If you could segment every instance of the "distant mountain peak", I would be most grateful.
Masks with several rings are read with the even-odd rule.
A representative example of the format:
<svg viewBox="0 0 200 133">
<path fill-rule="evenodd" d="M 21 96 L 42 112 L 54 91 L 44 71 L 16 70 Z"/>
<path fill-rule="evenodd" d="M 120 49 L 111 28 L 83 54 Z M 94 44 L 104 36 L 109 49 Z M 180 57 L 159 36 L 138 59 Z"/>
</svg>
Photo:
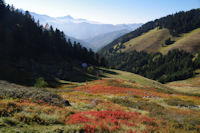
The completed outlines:
<svg viewBox="0 0 200 133">
<path fill-rule="evenodd" d="M 117 31 L 121 31 L 120 32 L 121 33 L 125 33 L 120 30 L 126 30 L 131 31 L 139 27 L 141 25 L 139 24 L 126 24 L 118 25 L 108 24 L 104 24 L 99 22 L 91 21 L 86 19 L 80 18 L 76 18 L 69 15 L 58 17 L 51 17 L 46 15 L 42 15 L 35 13 L 32 12 L 30 13 L 34 16 L 35 20 L 39 20 L 42 25 L 44 25 L 47 23 L 55 28 L 57 28 L 63 31 L 67 35 L 76 38 L 80 40 L 84 40 L 86 42 L 89 40 L 87 39 L 93 40 L 92 38 L 99 36 L 101 36 L 108 33 L 117 32 L 117 33 L 113 34 L 116 35 L 118 33 Z M 90 43 L 93 44 L 93 42 Z M 112 36 L 111 38 L 113 38 Z M 103 42 L 102 44 L 104 44 Z"/>
<path fill-rule="evenodd" d="M 70 15 L 66 15 L 68 16 L 58 17 L 56 18 L 60 19 L 75 19 Z"/>
</svg>

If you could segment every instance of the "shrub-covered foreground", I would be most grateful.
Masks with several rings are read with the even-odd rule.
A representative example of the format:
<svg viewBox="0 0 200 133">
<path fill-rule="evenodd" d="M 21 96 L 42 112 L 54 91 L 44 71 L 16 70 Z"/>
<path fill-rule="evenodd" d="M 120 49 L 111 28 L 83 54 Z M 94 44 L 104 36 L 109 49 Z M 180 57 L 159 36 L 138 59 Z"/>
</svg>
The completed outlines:
<svg viewBox="0 0 200 133">
<path fill-rule="evenodd" d="M 70 105 L 68 101 L 63 99 L 63 98 L 56 94 L 50 92 L 45 89 L 39 88 L 33 88 L 14 86 L 8 86 L 9 83 L 4 83 L 3 82 L 4 86 L 0 86 L 0 98 L 3 99 L 13 98 L 14 99 L 23 99 L 27 100 L 28 99 L 34 102 L 40 103 L 42 102 L 55 105 L 61 106 L 63 105 L 68 106 Z"/>
<path fill-rule="evenodd" d="M 32 95 L 29 96 L 28 93 L 22 91 L 27 88 L 4 90 L 4 96 L 1 94 L 0 109 L 0 132 L 18 132 L 23 133 L 28 132 L 65 133 L 123 133 L 168 133 L 183 132 L 196 133 L 200 132 L 200 97 L 191 96 L 171 91 L 161 91 L 156 88 L 139 84 L 137 82 L 115 79 L 111 80 L 107 79 L 92 81 L 85 84 L 76 84 L 80 86 L 73 88 L 69 88 L 65 85 L 53 89 L 57 94 L 47 91 L 44 89 L 37 89 L 30 91 Z M 65 100 L 69 100 L 71 106 L 60 106 L 57 102 L 61 103 Z M 44 93 L 37 97 L 40 93 Z M 52 104 L 51 100 L 55 100 Z M 14 91 L 17 93 L 10 93 Z M 20 90 L 23 92 L 17 92 Z"/>
<path fill-rule="evenodd" d="M 113 132 L 117 130 L 126 131 L 127 127 L 133 127 L 129 129 L 129 132 L 133 132 L 133 130 L 136 131 L 136 130 L 142 132 L 142 131 L 147 132 L 147 131 L 150 132 L 156 131 L 156 129 L 159 129 L 157 122 L 154 118 L 149 118 L 145 116 L 141 115 L 141 113 L 135 112 L 127 112 L 118 110 L 116 111 L 90 111 L 77 113 L 69 117 L 69 122 L 68 120 L 66 124 L 78 124 L 83 123 L 83 131 L 88 132 Z M 146 125 L 146 129 L 142 129 L 141 127 L 145 127 Z"/>
</svg>

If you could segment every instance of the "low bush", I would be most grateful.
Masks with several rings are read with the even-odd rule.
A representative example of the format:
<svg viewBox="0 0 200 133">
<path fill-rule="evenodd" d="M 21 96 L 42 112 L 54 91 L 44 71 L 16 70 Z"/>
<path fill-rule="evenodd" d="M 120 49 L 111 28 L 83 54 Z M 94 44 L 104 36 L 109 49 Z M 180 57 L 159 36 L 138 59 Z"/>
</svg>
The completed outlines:
<svg viewBox="0 0 200 133">
<path fill-rule="evenodd" d="M 40 125 L 44 125 L 59 124 L 63 124 L 64 126 L 65 122 L 65 121 L 58 116 L 54 115 L 40 114 L 29 113 L 21 112 L 22 113 L 15 114 L 14 118 L 15 116 L 15 120 L 16 119 L 21 122 L 28 124 L 36 123 Z"/>
<path fill-rule="evenodd" d="M 127 112 L 118 110 L 116 111 L 90 111 L 82 112 L 71 115 L 68 119 L 66 123 L 67 125 L 72 124 L 83 124 L 83 132 L 93 133 L 96 132 L 104 133 L 104 132 L 108 133 L 113 132 L 127 132 L 127 130 L 131 130 L 133 128 L 137 130 L 139 132 L 145 132 L 144 129 L 140 129 L 138 125 L 142 125 L 140 124 L 147 126 L 149 132 L 154 132 L 155 130 L 153 129 L 158 128 L 158 126 L 157 122 L 155 119 L 144 116 L 140 113 L 136 112 Z M 132 128 L 128 129 L 127 127 L 125 129 L 125 126 L 130 126 Z"/>
<path fill-rule="evenodd" d="M 42 114 L 38 116 L 40 117 L 40 118 L 44 120 L 46 121 L 44 122 L 48 125 L 53 124 L 65 124 L 65 123 L 64 119 L 60 118 L 62 117 L 55 114 L 48 115 L 46 114 Z"/>
<path fill-rule="evenodd" d="M 199 114 L 194 112 L 193 111 L 192 116 L 189 112 L 189 114 L 180 112 L 175 110 L 170 110 L 172 111 L 165 112 L 165 114 L 162 118 L 162 119 L 167 120 L 170 124 L 172 129 L 177 130 L 175 129 L 180 130 L 180 129 L 185 131 L 186 132 L 199 133 L 199 130 L 200 128 L 197 126 L 200 125 L 200 123 Z"/>
<path fill-rule="evenodd" d="M 7 117 L 2 119 L 3 123 L 7 124 L 5 125 L 16 126 L 18 124 L 18 123 L 19 122 L 14 119 L 10 117 Z"/>
<path fill-rule="evenodd" d="M 165 101 L 168 105 L 175 106 L 186 107 L 190 108 L 197 107 L 194 103 L 195 102 L 189 101 L 184 101 L 180 99 L 176 98 L 169 98 L 171 99 L 166 99 Z"/>
<path fill-rule="evenodd" d="M 93 66 L 89 66 L 89 68 L 88 66 L 86 71 L 90 74 L 94 74 L 94 75 L 97 73 L 97 69 Z"/>
<path fill-rule="evenodd" d="M 15 115 L 15 117 L 18 121 L 28 124 L 36 123 L 42 125 L 47 125 L 44 119 L 42 119 L 37 115 L 30 114 L 26 113 L 19 113 Z"/>
<path fill-rule="evenodd" d="M 48 85 L 48 84 L 43 77 L 40 77 L 36 79 L 36 84 L 35 82 L 34 87 L 39 88 L 47 87 Z"/>
<path fill-rule="evenodd" d="M 123 81 L 119 81 L 110 79 L 111 80 L 107 80 L 107 85 L 110 86 L 118 87 L 129 88 L 133 88 L 133 86 L 123 83 Z"/>
<path fill-rule="evenodd" d="M 19 106 L 14 103 L 10 102 L 8 103 L 0 103 L 0 117 L 6 117 L 13 116 L 14 113 L 19 112 L 22 110 L 22 107 Z"/>
<path fill-rule="evenodd" d="M 127 99 L 111 98 L 113 99 L 110 99 L 111 102 L 124 106 L 133 108 L 141 110 L 149 111 L 149 115 L 152 117 L 157 117 L 162 118 L 165 114 L 166 116 L 166 112 L 168 112 L 168 110 L 162 106 L 158 104 L 151 102 L 145 101 L 141 101 L 133 102 Z"/>
<path fill-rule="evenodd" d="M 65 100 L 58 95 L 50 92 L 44 89 L 30 88 L 0 88 L 0 97 L 5 98 L 23 99 L 30 99 L 34 102 L 38 102 L 42 101 L 46 103 L 48 103 L 54 105 L 61 106 L 63 105 L 68 106 L 70 105 L 68 101 Z"/>
<path fill-rule="evenodd" d="M 195 132 L 200 130 L 198 127 L 199 124 L 200 126 L 200 121 L 199 116 L 196 116 L 196 117 L 189 114 L 183 114 L 179 112 L 176 112 L 176 110 L 169 110 L 160 105 L 159 105 L 155 103 L 145 101 L 141 101 L 133 102 L 127 99 L 113 98 L 109 100 L 112 101 L 114 103 L 125 106 L 142 110 L 149 111 L 149 115 L 152 117 L 160 118 L 161 119 L 166 120 L 163 124 L 163 126 L 165 126 L 167 121 L 171 123 L 169 124 L 172 126 L 170 130 L 172 132 L 174 132 L 184 129 L 184 131 Z M 180 99 L 168 99 L 164 101 L 173 106 L 195 107 L 194 103 L 190 101 L 184 101 Z"/>
<path fill-rule="evenodd" d="M 164 110 L 164 106 L 163 108 L 162 106 L 152 102 L 144 101 L 140 101 L 134 102 L 127 99 L 113 98 L 109 100 L 112 102 L 120 105 L 122 105 L 128 107 L 135 108 L 137 109 L 144 110 L 148 111 L 153 112 L 159 109 L 160 110 Z"/>
</svg>

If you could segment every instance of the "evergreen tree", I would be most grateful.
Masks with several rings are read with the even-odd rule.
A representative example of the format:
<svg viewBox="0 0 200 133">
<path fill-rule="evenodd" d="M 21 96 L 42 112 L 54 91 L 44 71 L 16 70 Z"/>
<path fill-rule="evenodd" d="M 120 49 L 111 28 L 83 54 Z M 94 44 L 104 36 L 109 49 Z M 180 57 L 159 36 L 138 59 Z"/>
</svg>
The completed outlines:
<svg viewBox="0 0 200 133">
<path fill-rule="evenodd" d="M 114 55 L 107 57 L 108 62 L 109 60 L 109 65 L 113 68 L 131 72 L 144 76 L 151 79 L 157 80 L 163 83 L 171 81 L 185 79 L 189 77 L 193 76 L 194 72 L 193 72 L 198 66 L 199 58 L 196 59 L 196 68 L 195 66 L 192 60 L 193 60 L 193 55 L 189 53 L 183 51 L 173 50 L 174 51 L 170 51 L 165 55 L 160 54 L 162 53 L 149 54 L 145 52 L 139 52 L 135 51 L 128 53 L 118 53 Z M 104 62 L 103 59 L 102 62 Z"/>
<path fill-rule="evenodd" d="M 41 77 L 41 75 L 51 79 L 58 77 L 60 78 L 68 76 L 70 74 L 65 74 L 65 70 L 68 69 L 75 71 L 74 67 L 81 69 L 81 63 L 84 62 L 91 65 L 96 66 L 102 65 L 99 63 L 100 57 L 96 60 L 95 53 L 91 50 L 89 50 L 81 45 L 80 43 L 74 42 L 74 44 L 71 43 L 70 39 L 67 40 L 64 33 L 58 29 L 54 29 L 52 26 L 44 27 L 38 21 L 37 23 L 27 10 L 25 14 L 11 6 L 5 4 L 3 0 L 0 0 L 0 48 L 0 56 L 1 64 L 7 64 L 11 65 L 11 67 L 21 71 L 22 70 L 33 76 L 33 77 L 37 75 Z M 1 70 L 0 72 L 0 78 L 2 78 Z M 18 68 L 20 65 L 20 69 Z"/>
</svg>

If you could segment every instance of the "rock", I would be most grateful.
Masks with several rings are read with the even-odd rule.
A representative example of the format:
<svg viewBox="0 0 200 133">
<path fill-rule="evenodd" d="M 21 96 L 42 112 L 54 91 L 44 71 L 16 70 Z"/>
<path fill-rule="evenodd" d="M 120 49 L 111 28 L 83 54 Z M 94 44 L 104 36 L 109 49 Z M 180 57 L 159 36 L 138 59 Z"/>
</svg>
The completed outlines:
<svg viewBox="0 0 200 133">
<path fill-rule="evenodd" d="M 93 104 L 97 105 L 102 101 L 95 99 L 93 100 L 92 100 L 91 104 Z"/>
<path fill-rule="evenodd" d="M 68 102 L 70 101 L 65 100 L 64 103 L 65 106 L 70 106 L 72 105 Z"/>
<path fill-rule="evenodd" d="M 103 101 L 95 99 L 94 100 L 93 99 L 89 105 L 87 106 L 92 108 L 95 107 L 100 103 Z"/>
<path fill-rule="evenodd" d="M 55 129 L 54 132 L 57 133 L 63 133 L 64 131 L 64 129 Z"/>
</svg>

